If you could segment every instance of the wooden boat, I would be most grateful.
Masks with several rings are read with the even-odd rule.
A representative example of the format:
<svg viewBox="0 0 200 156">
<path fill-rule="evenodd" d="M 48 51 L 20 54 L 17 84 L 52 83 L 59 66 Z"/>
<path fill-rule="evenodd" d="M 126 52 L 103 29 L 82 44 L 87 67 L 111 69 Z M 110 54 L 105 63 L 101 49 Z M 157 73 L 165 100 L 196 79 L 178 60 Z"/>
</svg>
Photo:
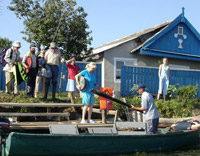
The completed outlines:
<svg viewBox="0 0 200 156">
<path fill-rule="evenodd" d="M 119 154 L 129 154 L 137 152 L 154 152 L 170 150 L 174 150 L 187 147 L 188 148 L 192 146 L 200 146 L 200 129 L 194 130 L 187 130 L 175 132 L 171 132 L 165 129 L 166 130 L 161 130 L 156 134 L 152 135 L 148 134 L 135 134 L 121 135 L 117 133 L 109 134 L 97 134 L 81 133 L 77 135 L 72 135 L 63 134 L 65 135 L 53 134 L 36 134 L 20 133 L 14 132 L 10 133 L 6 141 L 6 145 L 2 145 L 2 156 L 33 156 L 37 155 L 42 156 L 52 156 L 75 155 L 88 155 Z"/>
</svg>

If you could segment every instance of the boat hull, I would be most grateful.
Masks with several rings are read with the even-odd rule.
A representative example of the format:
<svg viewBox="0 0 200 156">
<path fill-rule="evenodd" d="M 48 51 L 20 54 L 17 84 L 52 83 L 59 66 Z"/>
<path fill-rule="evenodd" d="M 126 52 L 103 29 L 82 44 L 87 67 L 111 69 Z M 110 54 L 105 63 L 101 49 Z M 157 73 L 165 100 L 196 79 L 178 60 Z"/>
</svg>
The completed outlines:
<svg viewBox="0 0 200 156">
<path fill-rule="evenodd" d="M 125 136 L 119 135 L 63 135 L 39 134 L 34 134 L 18 133 L 12 132 L 9 136 L 6 142 L 6 146 L 3 149 L 3 155 L 10 156 L 30 156 L 35 155 L 48 156 L 85 155 L 92 155 L 96 154 L 100 155 L 105 154 L 128 154 L 138 152 L 156 152 L 160 151 L 173 150 L 190 146 L 199 145 L 200 141 L 200 129 L 186 132 L 165 134 L 149 135 L 129 135 Z"/>
</svg>

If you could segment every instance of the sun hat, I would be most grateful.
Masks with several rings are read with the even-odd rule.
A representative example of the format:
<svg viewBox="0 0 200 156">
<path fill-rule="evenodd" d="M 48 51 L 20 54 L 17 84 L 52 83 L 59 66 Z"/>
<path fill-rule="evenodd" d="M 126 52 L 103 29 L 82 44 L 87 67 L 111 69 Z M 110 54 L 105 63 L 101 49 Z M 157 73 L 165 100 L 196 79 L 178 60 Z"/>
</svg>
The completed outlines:
<svg viewBox="0 0 200 156">
<path fill-rule="evenodd" d="M 50 44 L 50 48 L 53 48 L 51 49 L 57 48 L 56 43 L 55 42 L 51 42 Z"/>
<path fill-rule="evenodd" d="M 21 42 L 17 41 L 16 40 L 13 44 L 13 47 L 17 47 L 20 48 L 21 46 Z"/>
<path fill-rule="evenodd" d="M 140 83 L 137 85 L 138 86 L 133 89 L 136 91 L 137 91 L 142 88 L 145 88 L 145 85 Z"/>
</svg>

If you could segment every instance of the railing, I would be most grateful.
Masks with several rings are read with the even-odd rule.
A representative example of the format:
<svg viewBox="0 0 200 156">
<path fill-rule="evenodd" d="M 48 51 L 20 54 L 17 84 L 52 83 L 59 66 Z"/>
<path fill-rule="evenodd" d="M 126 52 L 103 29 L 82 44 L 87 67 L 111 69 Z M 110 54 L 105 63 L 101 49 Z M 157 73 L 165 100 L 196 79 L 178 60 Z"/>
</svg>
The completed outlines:
<svg viewBox="0 0 200 156">
<path fill-rule="evenodd" d="M 150 67 L 132 67 L 122 66 L 121 71 L 121 93 L 120 91 L 121 96 L 132 95 L 133 95 L 133 91 L 131 91 L 131 87 L 132 88 L 134 84 L 143 83 L 151 94 L 157 94 L 158 92 L 159 85 L 158 68 Z M 187 85 L 195 86 L 195 85 L 200 83 L 200 71 L 198 70 L 170 70 L 170 78 L 169 83 L 170 85 L 174 85 L 179 84 L 179 86 L 189 86 Z M 199 90 L 197 93 L 197 97 L 200 97 L 200 87 L 199 85 Z"/>
<path fill-rule="evenodd" d="M 61 85 L 60 92 L 65 92 L 66 90 L 67 80 L 68 72 L 65 62 L 63 65 L 63 76 L 64 74 L 62 81 L 61 80 Z M 97 63 L 97 67 L 95 71 L 94 70 L 95 77 L 96 75 L 96 80 L 98 85 L 101 86 L 101 64 L 99 63 Z M 0 64 L 0 90 L 5 90 L 5 72 L 4 72 L 2 67 Z M 84 70 L 87 63 L 88 62 L 81 62 L 77 61 L 76 64 L 81 70 Z M 62 70 L 62 64 L 60 64 L 59 67 L 59 74 L 57 86 L 57 92 L 59 88 L 59 84 L 61 79 L 60 78 Z M 19 87 L 19 90 L 25 90 L 25 82 L 22 82 Z M 40 89 L 41 91 L 41 87 L 40 85 Z"/>
</svg>

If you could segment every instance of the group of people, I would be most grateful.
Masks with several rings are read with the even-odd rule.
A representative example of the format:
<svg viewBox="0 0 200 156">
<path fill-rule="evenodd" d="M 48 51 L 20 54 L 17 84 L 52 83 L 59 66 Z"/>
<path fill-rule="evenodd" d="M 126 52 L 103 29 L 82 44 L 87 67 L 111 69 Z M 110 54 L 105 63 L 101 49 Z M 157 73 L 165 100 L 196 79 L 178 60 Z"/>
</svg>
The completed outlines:
<svg viewBox="0 0 200 156">
<path fill-rule="evenodd" d="M 13 46 L 7 50 L 4 58 L 7 63 L 5 67 L 2 69 L 5 71 L 6 81 L 6 93 L 9 94 L 11 89 L 12 79 L 15 75 L 14 70 L 15 66 L 17 66 L 18 62 L 21 62 L 25 72 L 27 76 L 26 83 L 26 95 L 29 97 L 34 97 L 34 92 L 36 97 L 38 96 L 40 81 L 42 81 L 44 85 L 43 86 L 44 93 L 43 98 L 47 100 L 47 96 L 50 84 L 50 81 L 52 81 L 52 98 L 54 101 L 55 97 L 57 81 L 59 73 L 59 63 L 66 61 L 61 56 L 61 54 L 57 47 L 55 42 L 51 42 L 49 49 L 45 52 L 43 49 L 40 53 L 40 56 L 38 57 L 35 50 L 36 48 L 35 44 L 31 44 L 30 47 L 29 51 L 25 54 L 22 60 L 22 62 L 20 59 L 20 54 L 19 50 L 21 46 L 21 42 L 18 41 L 14 42 Z M 19 94 L 17 81 L 17 77 L 15 77 L 14 88 L 14 94 L 15 96 Z"/>
<path fill-rule="evenodd" d="M 59 74 L 59 63 L 64 63 L 65 59 L 61 57 L 61 54 L 57 47 L 55 42 L 50 43 L 50 48 L 45 52 L 43 49 L 40 53 L 40 57 L 36 55 L 36 44 L 31 44 L 28 52 L 23 56 L 22 62 L 20 59 L 20 54 L 19 50 L 21 47 L 21 43 L 18 41 L 16 41 L 11 48 L 9 48 L 6 52 L 5 58 L 4 58 L 7 63 L 4 69 L 6 77 L 6 94 L 10 94 L 12 79 L 14 76 L 13 68 L 17 65 L 18 62 L 21 62 L 25 72 L 27 76 L 26 85 L 26 95 L 29 97 L 38 97 L 39 90 L 40 86 L 40 82 L 42 81 L 43 91 L 43 98 L 47 100 L 48 91 L 50 86 L 50 82 L 52 82 L 52 99 L 54 100 L 55 98 L 57 82 Z M 80 87 L 79 76 L 82 76 L 86 78 L 88 82 L 88 86 L 86 90 L 82 92 L 82 102 L 84 106 L 82 115 L 82 119 L 81 123 L 95 123 L 91 118 L 94 101 L 94 94 L 88 90 L 92 89 L 98 86 L 96 83 L 96 78 L 93 72 L 96 68 L 96 64 L 93 62 L 87 64 L 86 69 L 82 71 L 75 63 L 76 60 L 74 56 L 71 59 L 66 61 L 66 65 L 68 69 L 68 81 L 66 89 L 68 93 L 68 97 L 71 103 L 74 103 L 74 92 L 81 89 Z M 14 91 L 15 96 L 19 94 L 17 81 L 16 80 L 17 78 L 15 76 Z M 85 117 L 89 107 L 88 115 L 88 119 L 86 122 Z"/>
<path fill-rule="evenodd" d="M 56 43 L 52 42 L 49 48 L 46 52 L 42 51 L 41 50 L 40 57 L 37 57 L 35 53 L 36 46 L 33 44 L 30 45 L 30 51 L 26 53 L 22 60 L 22 64 L 27 74 L 28 78 L 26 81 L 26 92 L 27 96 L 33 97 L 35 91 L 35 97 L 38 96 L 40 80 L 44 85 L 44 98 L 46 100 L 51 80 L 52 82 L 52 99 L 55 99 L 56 88 L 59 72 L 59 62 L 63 63 L 65 60 L 61 56 L 61 54 L 56 45 Z M 88 86 L 86 90 L 82 92 L 82 102 L 84 106 L 82 112 L 82 118 L 81 123 L 95 123 L 91 118 L 94 101 L 94 94 L 89 90 L 99 86 L 96 83 L 96 78 L 94 74 L 94 70 L 96 69 L 96 63 L 92 62 L 86 65 L 86 69 L 82 71 L 80 69 L 75 63 L 75 57 L 70 58 L 72 59 L 66 61 L 66 65 L 68 69 L 68 81 L 66 91 L 68 91 L 68 96 L 71 103 L 74 103 L 74 92 L 81 89 L 79 77 L 82 76 L 86 78 L 88 82 Z M 141 108 L 132 106 L 132 110 L 144 111 L 145 119 L 148 125 L 148 133 L 156 133 L 158 128 L 159 117 L 158 113 L 156 109 L 154 100 L 151 94 L 145 91 L 145 84 L 139 84 L 135 89 L 137 93 L 141 94 Z M 10 89 L 12 81 L 13 73 L 12 67 L 16 65 L 20 60 L 20 56 L 19 49 L 21 46 L 21 42 L 14 42 L 13 47 L 7 50 L 5 57 L 7 64 L 5 72 L 6 78 L 6 93 L 10 95 Z M 163 64 L 159 68 L 159 76 L 160 80 L 159 85 L 159 89 L 157 99 L 159 99 L 163 90 L 163 97 L 165 101 L 166 99 L 167 91 L 169 83 L 169 76 L 170 70 L 168 66 L 168 62 L 167 58 L 163 58 Z M 14 95 L 19 95 L 18 88 L 16 81 L 14 84 Z M 88 117 L 86 121 L 86 113 L 88 109 Z"/>
</svg>

